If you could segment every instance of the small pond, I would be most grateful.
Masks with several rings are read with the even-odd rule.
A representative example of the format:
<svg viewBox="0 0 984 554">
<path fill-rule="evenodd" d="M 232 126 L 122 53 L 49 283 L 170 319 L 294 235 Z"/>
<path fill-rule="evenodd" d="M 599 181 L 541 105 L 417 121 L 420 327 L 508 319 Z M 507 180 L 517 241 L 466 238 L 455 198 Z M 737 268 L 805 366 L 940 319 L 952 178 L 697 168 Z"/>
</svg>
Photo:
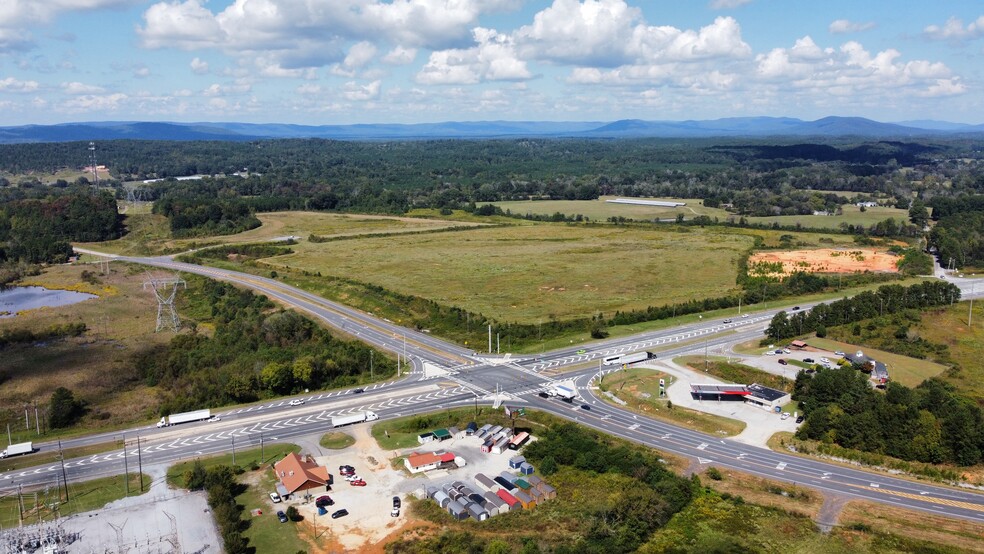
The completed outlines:
<svg viewBox="0 0 984 554">
<path fill-rule="evenodd" d="M 92 298 L 97 298 L 96 295 L 65 290 L 53 290 L 37 286 L 28 287 L 13 287 L 0 291 L 0 317 L 14 317 L 18 312 L 46 307 L 54 307 L 70 305 Z"/>
</svg>

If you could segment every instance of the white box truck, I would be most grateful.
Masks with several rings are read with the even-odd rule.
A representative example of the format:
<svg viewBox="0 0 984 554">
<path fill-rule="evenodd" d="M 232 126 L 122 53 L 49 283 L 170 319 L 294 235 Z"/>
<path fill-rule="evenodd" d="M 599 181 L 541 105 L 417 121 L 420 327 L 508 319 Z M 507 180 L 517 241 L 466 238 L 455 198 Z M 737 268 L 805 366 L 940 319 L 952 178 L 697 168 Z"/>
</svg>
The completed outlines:
<svg viewBox="0 0 984 554">
<path fill-rule="evenodd" d="M 0 458 L 6 458 L 12 456 L 33 453 L 35 450 L 32 442 L 25 442 L 23 443 L 11 444 L 4 450 L 0 452 Z"/>
<path fill-rule="evenodd" d="M 378 419 L 378 415 L 371 411 L 366 411 L 362 412 L 358 412 L 350 415 L 340 416 L 335 416 L 331 418 L 332 427 L 337 427 L 352 424 L 376 420 Z"/>
<path fill-rule="evenodd" d="M 157 423 L 157 427 L 160 428 L 177 424 L 210 419 L 211 415 L 210 409 L 206 409 L 200 410 L 169 415 L 161 418 L 161 420 Z"/>
</svg>

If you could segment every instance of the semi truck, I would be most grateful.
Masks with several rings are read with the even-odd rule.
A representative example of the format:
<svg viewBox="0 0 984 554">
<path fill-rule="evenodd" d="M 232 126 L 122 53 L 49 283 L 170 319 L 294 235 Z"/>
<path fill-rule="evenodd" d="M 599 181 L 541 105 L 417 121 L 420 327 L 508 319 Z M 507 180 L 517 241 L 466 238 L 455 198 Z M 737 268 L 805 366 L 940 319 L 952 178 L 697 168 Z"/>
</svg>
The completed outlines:
<svg viewBox="0 0 984 554">
<path fill-rule="evenodd" d="M 210 409 L 206 409 L 180 413 L 162 417 L 160 421 L 156 424 L 158 428 L 179 424 L 210 419 L 211 415 Z"/>
<path fill-rule="evenodd" d="M 554 385 L 548 390 L 548 394 L 559 398 L 568 402 L 572 402 L 576 395 L 575 390 L 571 387 L 560 385 Z"/>
<path fill-rule="evenodd" d="M 629 354 L 616 355 L 605 357 L 603 361 L 604 365 L 608 366 L 613 365 L 626 365 L 648 360 L 656 357 L 651 352 L 643 351 Z"/>
<path fill-rule="evenodd" d="M 378 419 L 378 415 L 371 411 L 366 411 L 362 412 L 358 412 L 350 415 L 340 416 L 335 416 L 331 418 L 332 427 L 337 427 L 352 424 L 376 420 Z"/>
<path fill-rule="evenodd" d="M 32 453 L 35 451 L 32 442 L 22 442 L 24 443 L 11 444 L 4 450 L 0 452 L 0 458 L 6 458 L 12 456 Z"/>
</svg>

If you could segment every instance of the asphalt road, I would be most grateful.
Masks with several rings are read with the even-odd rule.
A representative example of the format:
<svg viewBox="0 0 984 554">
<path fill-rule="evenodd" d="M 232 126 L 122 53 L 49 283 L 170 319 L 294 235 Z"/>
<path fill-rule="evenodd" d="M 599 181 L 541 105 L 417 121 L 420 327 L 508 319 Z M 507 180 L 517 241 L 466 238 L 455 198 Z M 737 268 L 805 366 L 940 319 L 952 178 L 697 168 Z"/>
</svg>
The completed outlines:
<svg viewBox="0 0 984 554">
<path fill-rule="evenodd" d="M 971 490 L 914 482 L 750 446 L 646 418 L 597 400 L 587 382 L 601 371 L 612 371 L 598 363 L 605 356 L 640 350 L 656 351 L 660 358 L 704 351 L 757 338 L 778 308 L 728 322 L 718 319 L 556 350 L 536 356 L 506 360 L 479 355 L 473 351 L 326 300 L 276 280 L 173 261 L 168 258 L 116 258 L 120 260 L 203 275 L 243 285 L 311 315 L 366 342 L 395 353 L 406 353 L 413 362 L 414 373 L 400 380 L 370 387 L 360 395 L 347 391 L 307 395 L 304 407 L 290 407 L 285 400 L 220 412 L 222 421 L 190 424 L 163 429 L 148 427 L 127 430 L 127 459 L 132 472 L 137 460 L 135 437 L 141 435 L 141 463 L 165 463 L 230 450 L 234 440 L 238 449 L 328 431 L 330 416 L 371 409 L 383 420 L 448 407 L 490 402 L 496 389 L 509 396 L 508 404 L 527 405 L 605 432 L 719 467 L 739 470 L 771 479 L 891 505 L 984 523 L 984 494 Z M 82 480 L 123 472 L 122 450 L 65 462 L 68 480 Z M 61 476 L 61 464 L 54 464 L 0 474 L 0 498 L 19 486 L 54 485 Z M 535 394 L 559 379 L 575 381 L 581 399 L 569 404 L 556 399 L 542 399 Z M 965 290 L 964 297 L 984 295 L 980 280 L 947 278 Z M 91 444 L 121 437 L 119 431 L 62 442 L 66 446 Z M 423 380 L 421 370 L 424 360 L 445 368 L 448 374 L 440 379 Z"/>
</svg>

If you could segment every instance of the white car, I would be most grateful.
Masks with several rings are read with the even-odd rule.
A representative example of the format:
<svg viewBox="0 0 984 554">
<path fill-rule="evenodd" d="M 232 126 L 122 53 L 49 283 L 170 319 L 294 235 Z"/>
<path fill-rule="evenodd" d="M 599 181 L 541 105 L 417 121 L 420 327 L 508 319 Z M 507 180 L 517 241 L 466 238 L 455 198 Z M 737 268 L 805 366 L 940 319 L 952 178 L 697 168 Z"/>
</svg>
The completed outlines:
<svg viewBox="0 0 984 554">
<path fill-rule="evenodd" d="M 844 352 L 840 351 L 836 351 L 835 350 L 834 355 L 838 356 L 843 357 L 846 355 Z"/>
<path fill-rule="evenodd" d="M 783 351 L 784 354 L 791 354 L 791 350 L 788 348 L 784 348 Z"/>
<path fill-rule="evenodd" d="M 221 417 L 217 415 L 212 417 L 207 421 L 212 422 L 216 422 L 220 421 Z"/>
<path fill-rule="evenodd" d="M 275 492 L 271 492 L 269 495 L 272 502 L 276 503 L 280 503 L 283 499 Z"/>
<path fill-rule="evenodd" d="M 776 355 L 774 351 L 770 350 L 769 350 L 765 352 L 766 357 L 767 356 L 774 356 Z"/>
<path fill-rule="evenodd" d="M 747 318 L 750 316 L 747 314 L 743 314 L 742 313 L 741 318 Z"/>
<path fill-rule="evenodd" d="M 790 416 L 791 415 L 787 412 L 783 412 L 781 415 L 781 420 L 785 420 L 789 418 Z"/>
<path fill-rule="evenodd" d="M 821 357 L 819 360 L 819 363 L 824 365 L 828 365 L 831 363 L 829 359 L 825 357 Z"/>
<path fill-rule="evenodd" d="M 289 402 L 290 407 L 291 406 L 299 406 L 304 404 L 304 400 L 298 399 L 294 399 Z"/>
<path fill-rule="evenodd" d="M 346 481 L 352 482 L 353 481 L 361 480 L 361 477 L 356 474 L 350 474 L 352 475 L 347 475 L 344 477 Z"/>
</svg>

